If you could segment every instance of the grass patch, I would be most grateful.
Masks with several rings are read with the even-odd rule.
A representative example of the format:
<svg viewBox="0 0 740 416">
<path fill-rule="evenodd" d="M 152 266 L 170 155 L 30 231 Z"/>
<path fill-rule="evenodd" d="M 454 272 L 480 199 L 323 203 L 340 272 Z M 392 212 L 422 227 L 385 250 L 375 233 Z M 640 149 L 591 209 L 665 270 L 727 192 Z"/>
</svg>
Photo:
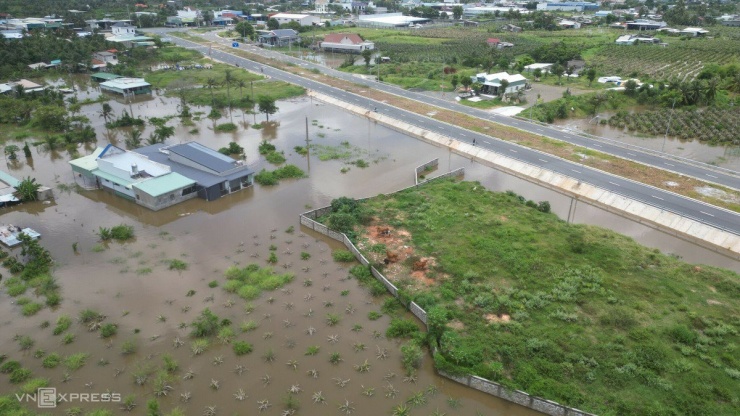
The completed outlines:
<svg viewBox="0 0 740 416">
<path fill-rule="evenodd" d="M 65 331 L 71 326 L 72 322 L 72 320 L 70 316 L 66 315 L 61 315 L 57 320 L 57 322 L 53 332 L 54 335 L 59 335 Z"/>
<path fill-rule="evenodd" d="M 272 171 L 268 171 L 264 169 L 255 175 L 254 180 L 261 185 L 268 186 L 277 185 L 281 179 L 294 178 L 300 178 L 305 177 L 305 173 L 295 165 L 290 164 Z"/>
<path fill-rule="evenodd" d="M 32 316 L 39 312 L 42 308 L 43 310 L 43 305 L 39 303 L 33 302 L 23 305 L 22 310 L 22 315 L 25 316 Z"/>
<path fill-rule="evenodd" d="M 233 344 L 233 350 L 236 355 L 239 356 L 245 355 L 250 353 L 253 351 L 253 347 L 250 343 L 243 341 L 235 341 Z"/>
<path fill-rule="evenodd" d="M 428 312 L 429 333 L 420 333 L 416 322 L 393 317 L 386 335 L 424 341 L 438 350 L 434 357 L 438 369 L 457 374 L 474 374 L 532 394 L 602 415 L 659 413 L 728 415 L 736 413 L 738 398 L 736 372 L 740 363 L 730 351 L 740 342 L 738 322 L 740 279 L 736 273 L 709 266 L 694 266 L 635 243 L 632 239 L 598 227 L 566 223 L 544 209 L 544 205 L 529 201 L 513 193 L 493 193 L 472 182 L 438 181 L 425 186 L 361 202 L 361 208 L 377 219 L 371 225 L 407 230 L 416 256 L 434 257 L 435 265 L 424 271 L 430 285 L 407 278 L 414 260 L 397 262 L 402 271 L 395 274 L 382 263 L 387 253 L 374 253 L 368 244 L 363 254 L 395 283 L 404 302 L 413 300 Z M 415 348 L 409 345 L 402 349 L 407 370 L 414 369 Z M 365 237 L 365 228 L 355 225 L 359 240 Z M 357 274 L 358 281 L 371 281 L 367 272 Z"/>
<path fill-rule="evenodd" d="M 236 293 L 245 300 L 252 300 L 257 298 L 263 290 L 274 290 L 279 288 L 292 281 L 295 276 L 291 273 L 277 274 L 270 268 L 262 268 L 256 265 L 252 264 L 242 268 L 231 266 L 225 272 L 225 276 L 228 280 L 224 287 L 224 289 L 232 293 Z M 241 330 L 245 330 L 243 326 Z"/>
<path fill-rule="evenodd" d="M 355 261 L 355 255 L 350 252 L 346 250 L 334 250 L 332 253 L 332 257 L 335 261 L 340 262 L 346 263 L 347 262 L 351 262 Z"/>
<path fill-rule="evenodd" d="M 225 124 L 220 124 L 215 127 L 215 131 L 218 132 L 233 132 L 237 131 L 238 127 L 238 126 L 232 123 L 223 123 Z"/>
<path fill-rule="evenodd" d="M 171 270 L 183 271 L 188 269 L 188 263 L 178 259 L 170 259 L 168 260 L 167 261 L 168 265 L 168 269 Z"/>
<path fill-rule="evenodd" d="M 84 353 L 77 353 L 68 356 L 64 358 L 63 363 L 71 372 L 77 370 L 86 364 L 86 360 L 89 358 L 90 354 Z"/>
</svg>

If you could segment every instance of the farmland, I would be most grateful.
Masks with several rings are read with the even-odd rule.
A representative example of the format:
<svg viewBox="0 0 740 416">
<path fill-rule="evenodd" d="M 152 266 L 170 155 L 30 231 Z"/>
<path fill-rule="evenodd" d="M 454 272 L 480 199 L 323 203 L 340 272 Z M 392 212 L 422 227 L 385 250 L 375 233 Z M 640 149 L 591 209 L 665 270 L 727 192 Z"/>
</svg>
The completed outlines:
<svg viewBox="0 0 740 416">
<path fill-rule="evenodd" d="M 731 109 L 721 109 L 712 107 L 702 110 L 678 110 L 672 115 L 670 109 L 664 109 L 631 113 L 619 112 L 608 120 L 610 126 L 655 136 L 660 136 L 667 132 L 669 136 L 676 137 L 684 140 L 693 138 L 713 144 L 731 144 L 736 146 L 740 145 L 740 138 L 737 133 L 740 129 L 740 113 Z"/>
<path fill-rule="evenodd" d="M 597 227 L 568 224 L 547 212 L 548 204 L 526 201 L 512 192 L 493 193 L 473 182 L 444 181 L 368 200 L 353 209 L 361 223 L 348 224 L 346 211 L 339 210 L 337 219 L 325 218 L 328 225 L 346 227 L 372 264 L 395 282 L 402 299 L 412 299 L 428 311 L 428 345 L 438 348 L 434 364 L 447 372 L 476 374 L 524 391 L 602 415 L 633 414 L 733 415 L 739 412 L 738 382 L 740 363 L 735 352 L 738 341 L 738 275 L 725 270 L 688 264 L 639 245 L 627 237 Z M 401 252 L 406 258 L 387 266 L 381 257 L 397 258 Z M 388 239 L 377 237 L 380 229 L 387 230 Z"/>
</svg>

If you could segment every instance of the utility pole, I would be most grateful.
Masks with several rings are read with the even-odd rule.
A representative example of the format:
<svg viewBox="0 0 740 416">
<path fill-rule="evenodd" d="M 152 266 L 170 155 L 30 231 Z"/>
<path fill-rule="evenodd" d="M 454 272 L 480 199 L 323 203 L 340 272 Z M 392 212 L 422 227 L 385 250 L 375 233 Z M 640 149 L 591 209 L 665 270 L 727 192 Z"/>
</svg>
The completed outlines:
<svg viewBox="0 0 740 416">
<path fill-rule="evenodd" d="M 305 119 L 306 133 L 306 139 L 305 137 L 306 145 L 306 150 L 307 162 L 308 170 L 310 173 L 310 150 L 309 129 L 308 118 L 307 115 Z"/>
</svg>

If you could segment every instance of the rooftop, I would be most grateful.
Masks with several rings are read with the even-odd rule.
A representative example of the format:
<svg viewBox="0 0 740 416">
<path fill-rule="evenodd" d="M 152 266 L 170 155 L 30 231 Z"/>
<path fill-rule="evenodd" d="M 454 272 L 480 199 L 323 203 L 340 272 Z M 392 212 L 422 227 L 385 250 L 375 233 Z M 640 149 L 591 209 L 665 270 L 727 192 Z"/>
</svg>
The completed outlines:
<svg viewBox="0 0 740 416">
<path fill-rule="evenodd" d="M 142 78 L 117 78 L 108 81 L 102 82 L 100 85 L 104 87 L 119 89 L 126 89 L 140 87 L 147 87 L 152 85 L 147 82 Z"/>
<path fill-rule="evenodd" d="M 233 158 L 229 157 L 196 142 L 191 142 L 167 148 L 170 152 L 174 153 L 216 172 L 223 173 L 233 169 L 239 166 Z"/>
<path fill-rule="evenodd" d="M 127 172 L 131 172 L 134 165 L 139 172 L 144 172 L 150 176 L 155 177 L 163 175 L 170 172 L 169 166 L 149 160 L 147 157 L 132 151 L 125 151 L 109 144 L 99 156 L 97 160 L 105 160 L 109 162 L 116 168 Z"/>
<path fill-rule="evenodd" d="M 87 171 L 91 171 L 97 168 L 97 159 L 104 149 L 101 147 L 97 147 L 91 154 L 75 159 L 69 161 L 70 164 L 79 168 Z"/>
<path fill-rule="evenodd" d="M 341 43 L 345 39 L 349 40 L 353 44 L 360 44 L 365 41 L 357 34 L 341 33 L 331 33 L 325 35 L 324 42 L 335 43 Z"/>
<path fill-rule="evenodd" d="M 133 184 L 132 187 L 140 190 L 145 193 L 153 196 L 157 196 L 169 193 L 182 188 L 190 186 L 196 183 L 195 181 L 184 176 L 176 172 L 172 172 L 155 178 L 150 178 L 141 182 Z"/>
</svg>

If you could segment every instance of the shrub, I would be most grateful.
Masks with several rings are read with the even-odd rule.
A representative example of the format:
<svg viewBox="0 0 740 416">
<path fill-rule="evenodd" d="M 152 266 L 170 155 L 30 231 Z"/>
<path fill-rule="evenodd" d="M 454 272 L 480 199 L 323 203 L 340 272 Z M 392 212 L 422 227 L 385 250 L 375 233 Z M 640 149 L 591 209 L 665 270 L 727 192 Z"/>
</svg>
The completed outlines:
<svg viewBox="0 0 740 416">
<path fill-rule="evenodd" d="M 372 321 L 378 320 L 379 319 L 383 316 L 381 313 L 374 311 L 370 311 L 368 314 L 368 319 Z"/>
<path fill-rule="evenodd" d="M 22 315 L 25 316 L 32 316 L 39 312 L 43 307 L 43 305 L 39 303 L 34 302 L 26 304 L 22 308 Z"/>
<path fill-rule="evenodd" d="M 122 345 L 121 349 L 121 353 L 125 355 L 129 355 L 134 354 L 137 350 L 137 345 L 135 341 L 133 340 L 126 340 Z"/>
<path fill-rule="evenodd" d="M 267 142 L 268 141 L 264 141 L 259 144 L 258 149 L 258 150 L 261 155 L 265 155 L 269 153 L 274 152 L 276 151 L 276 147 L 272 144 Z"/>
<path fill-rule="evenodd" d="M 172 356 L 168 354 L 165 354 L 162 356 L 163 360 L 163 368 L 169 373 L 173 373 L 178 370 L 179 366 L 177 362 Z"/>
<path fill-rule="evenodd" d="M 45 357 L 42 362 L 42 366 L 45 368 L 50 369 L 54 368 L 60 364 L 62 360 L 61 356 L 57 353 L 54 352 Z"/>
<path fill-rule="evenodd" d="M 386 336 L 390 338 L 409 338 L 419 332 L 419 328 L 415 322 L 411 320 L 402 318 L 393 318 L 386 332 Z"/>
<path fill-rule="evenodd" d="M 76 337 L 74 334 L 70 333 L 67 333 L 62 339 L 62 344 L 66 345 L 70 344 L 74 341 Z"/>
<path fill-rule="evenodd" d="M 168 260 L 168 269 L 171 270 L 183 271 L 188 269 L 188 263 L 178 259 L 172 259 Z"/>
<path fill-rule="evenodd" d="M 134 237 L 134 230 L 133 226 L 129 225 L 121 224 L 111 228 L 111 237 L 118 241 L 124 241 L 130 239 Z"/>
<path fill-rule="evenodd" d="M 345 250 L 333 250 L 332 255 L 333 259 L 338 262 L 351 262 L 355 260 L 355 258 L 354 254 L 349 251 Z"/>
<path fill-rule="evenodd" d="M 94 321 L 99 321 L 103 319 L 102 315 L 96 311 L 90 309 L 86 309 L 81 311 L 79 315 L 79 321 L 84 324 L 90 323 Z"/>
<path fill-rule="evenodd" d="M 278 152 L 271 152 L 265 155 L 266 159 L 269 163 L 276 164 L 280 164 L 285 163 L 286 159 L 282 153 Z"/>
<path fill-rule="evenodd" d="M 9 379 L 12 384 L 18 384 L 24 382 L 29 379 L 32 375 L 31 370 L 23 368 L 19 368 L 12 372 Z"/>
<path fill-rule="evenodd" d="M 199 338 L 215 335 L 219 327 L 219 317 L 212 312 L 206 307 L 191 325 L 194 328 L 191 332 L 191 336 Z"/>
<path fill-rule="evenodd" d="M 17 361 L 12 360 L 5 363 L 1 366 L 0 367 L 0 373 L 9 374 L 21 368 L 21 364 Z"/>
<path fill-rule="evenodd" d="M 418 344 L 414 341 L 410 341 L 401 347 L 402 361 L 403 366 L 407 373 L 408 374 L 412 374 L 415 370 L 419 368 L 423 356 L 422 351 Z"/>
<path fill-rule="evenodd" d="M 220 124 L 215 127 L 215 131 L 218 132 L 233 132 L 237 130 L 238 126 L 232 123 L 223 123 L 225 124 Z"/>
<path fill-rule="evenodd" d="M 210 282 L 209 281 L 208 286 L 210 288 L 214 288 L 218 287 L 218 281 L 214 280 Z"/>
<path fill-rule="evenodd" d="M 112 323 L 109 323 L 102 325 L 100 329 L 100 336 L 103 338 L 108 338 L 116 334 L 117 332 L 117 325 Z"/>
<path fill-rule="evenodd" d="M 63 362 L 66 367 L 70 370 L 73 371 L 78 369 L 85 365 L 86 361 L 89 357 L 89 354 L 85 353 L 77 353 L 66 357 Z"/>
<path fill-rule="evenodd" d="M 253 347 L 250 343 L 243 341 L 235 341 L 233 344 L 233 350 L 236 355 L 239 356 L 245 355 L 250 353 L 253 351 Z"/>
</svg>

